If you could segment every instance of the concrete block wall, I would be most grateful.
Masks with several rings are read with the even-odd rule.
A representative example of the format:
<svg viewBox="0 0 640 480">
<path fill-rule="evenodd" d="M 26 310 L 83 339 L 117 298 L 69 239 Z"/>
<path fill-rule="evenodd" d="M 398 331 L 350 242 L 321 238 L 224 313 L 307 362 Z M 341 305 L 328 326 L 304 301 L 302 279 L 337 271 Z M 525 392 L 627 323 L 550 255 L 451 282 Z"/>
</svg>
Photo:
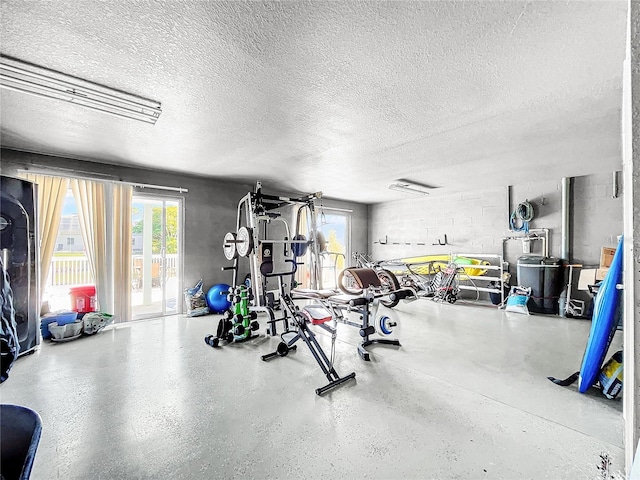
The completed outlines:
<svg viewBox="0 0 640 480">
<path fill-rule="evenodd" d="M 408 197 L 402 200 L 371 205 L 369 209 L 369 251 L 375 259 L 394 259 L 420 255 L 442 254 L 453 252 L 503 254 L 503 237 L 523 234 L 509 231 L 509 219 L 511 212 L 520 202 L 529 201 L 533 206 L 535 215 L 530 225 L 531 229 L 549 229 L 549 256 L 561 255 L 561 179 L 551 182 L 534 182 L 508 187 L 493 187 L 457 193 L 443 194 L 434 193 L 426 197 Z M 572 180 L 570 249 L 572 253 L 571 261 L 592 265 L 598 265 L 601 246 L 615 246 L 616 237 L 622 230 L 622 187 L 620 183 L 620 197 L 611 199 L 612 172 L 577 178 Z M 522 241 L 509 240 L 504 243 L 504 257 L 511 265 L 510 271 L 515 277 L 517 258 L 523 254 Z M 531 242 L 531 254 L 542 254 L 542 241 Z M 450 245 L 446 246 L 433 245 L 446 234 Z"/>
<path fill-rule="evenodd" d="M 608 172 L 595 175 L 574 178 L 572 188 L 573 197 L 572 199 L 573 221 L 570 226 L 572 231 L 570 249 L 573 255 L 573 262 L 586 265 L 598 265 L 601 247 L 617 247 L 617 236 L 622 234 L 623 228 L 623 197 L 624 189 L 621 172 L 617 173 L 619 187 L 617 197 L 613 199 L 613 172 Z"/>
<path fill-rule="evenodd" d="M 412 197 L 402 200 L 370 205 L 369 226 L 370 253 L 377 259 L 391 259 L 430 254 L 446 254 L 454 251 L 458 252 L 501 253 L 501 232 L 508 230 L 507 197 L 507 189 L 502 187 L 469 192 L 423 197 Z M 438 245 L 443 242 L 446 233 L 448 245 Z"/>
</svg>

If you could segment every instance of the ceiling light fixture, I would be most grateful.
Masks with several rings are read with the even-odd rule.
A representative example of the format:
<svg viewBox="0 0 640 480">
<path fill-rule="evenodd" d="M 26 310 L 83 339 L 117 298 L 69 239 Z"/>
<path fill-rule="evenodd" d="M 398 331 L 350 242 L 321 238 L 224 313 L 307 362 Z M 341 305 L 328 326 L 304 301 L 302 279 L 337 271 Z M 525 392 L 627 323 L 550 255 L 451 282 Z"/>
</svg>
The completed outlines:
<svg viewBox="0 0 640 480">
<path fill-rule="evenodd" d="M 389 189 L 392 190 L 419 195 L 429 195 L 428 189 L 432 189 L 433 187 L 412 182 L 404 179 L 400 179 L 394 183 L 389 186 Z"/>
<path fill-rule="evenodd" d="M 0 56 L 0 87 L 10 90 L 52 99 L 66 101 L 108 114 L 140 121 L 154 125 L 162 112 L 160 102 L 140 97 L 71 76 L 26 63 L 6 56 Z"/>
</svg>

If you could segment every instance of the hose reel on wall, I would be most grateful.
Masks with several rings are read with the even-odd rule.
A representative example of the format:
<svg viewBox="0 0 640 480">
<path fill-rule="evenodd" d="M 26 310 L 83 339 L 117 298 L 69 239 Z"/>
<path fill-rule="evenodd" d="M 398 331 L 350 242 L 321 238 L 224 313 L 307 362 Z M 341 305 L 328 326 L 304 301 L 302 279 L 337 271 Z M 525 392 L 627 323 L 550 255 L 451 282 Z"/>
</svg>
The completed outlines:
<svg viewBox="0 0 640 480">
<path fill-rule="evenodd" d="M 533 205 L 527 200 L 524 202 L 520 203 L 512 213 L 510 217 L 510 229 L 513 231 L 523 231 L 528 234 L 529 230 L 529 224 L 534 217 L 534 212 Z M 522 222 L 520 226 L 515 226 L 518 221 Z"/>
</svg>

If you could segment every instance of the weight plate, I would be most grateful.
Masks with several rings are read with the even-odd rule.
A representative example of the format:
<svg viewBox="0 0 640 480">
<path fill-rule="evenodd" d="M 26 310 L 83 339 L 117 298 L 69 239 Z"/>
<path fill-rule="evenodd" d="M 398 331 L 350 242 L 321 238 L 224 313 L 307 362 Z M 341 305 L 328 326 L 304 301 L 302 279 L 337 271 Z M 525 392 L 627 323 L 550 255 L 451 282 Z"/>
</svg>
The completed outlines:
<svg viewBox="0 0 640 480">
<path fill-rule="evenodd" d="M 306 254 L 308 245 L 306 242 L 306 238 L 303 234 L 298 234 L 293 237 L 291 245 L 291 249 L 295 257 L 302 257 Z"/>
<path fill-rule="evenodd" d="M 224 255 L 227 260 L 232 260 L 237 257 L 238 254 L 236 246 L 236 235 L 232 232 L 227 232 L 224 237 L 223 245 Z"/>
<path fill-rule="evenodd" d="M 247 257 L 251 252 L 253 248 L 253 239 L 252 234 L 250 229 L 246 227 L 240 227 L 237 233 L 237 251 L 240 256 Z"/>
<path fill-rule="evenodd" d="M 387 316 L 382 316 L 378 319 L 379 329 L 384 335 L 390 335 L 393 331 L 390 318 Z"/>
</svg>

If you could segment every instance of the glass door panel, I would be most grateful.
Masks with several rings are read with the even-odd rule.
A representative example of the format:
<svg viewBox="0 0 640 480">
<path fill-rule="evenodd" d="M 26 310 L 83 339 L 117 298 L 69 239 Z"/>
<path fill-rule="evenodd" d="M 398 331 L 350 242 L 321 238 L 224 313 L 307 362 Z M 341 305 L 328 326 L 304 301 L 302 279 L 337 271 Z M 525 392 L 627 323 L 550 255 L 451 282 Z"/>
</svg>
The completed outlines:
<svg viewBox="0 0 640 480">
<path fill-rule="evenodd" d="M 346 256 L 349 251 L 350 218 L 347 214 L 337 213 L 324 213 L 318 217 L 318 229 L 324 237 L 326 244 L 325 250 L 320 254 L 321 260 L 322 284 L 324 288 L 337 288 L 337 276 L 348 264 Z"/>
<path fill-rule="evenodd" d="M 180 200 L 134 195 L 132 213 L 132 231 L 133 237 L 132 260 L 132 311 L 134 319 L 174 314 L 179 312 L 180 264 Z"/>
</svg>

